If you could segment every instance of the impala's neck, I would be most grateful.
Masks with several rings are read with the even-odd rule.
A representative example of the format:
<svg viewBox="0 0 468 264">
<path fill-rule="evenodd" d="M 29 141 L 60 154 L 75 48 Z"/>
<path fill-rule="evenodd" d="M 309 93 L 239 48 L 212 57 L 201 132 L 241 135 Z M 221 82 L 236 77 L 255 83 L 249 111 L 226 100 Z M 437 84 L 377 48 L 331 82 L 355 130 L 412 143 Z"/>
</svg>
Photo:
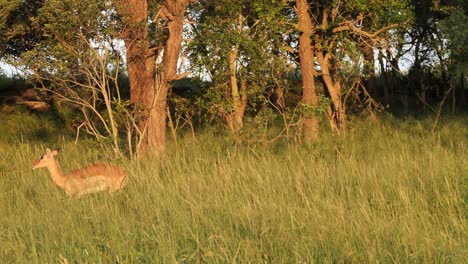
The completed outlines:
<svg viewBox="0 0 468 264">
<path fill-rule="evenodd" d="M 49 171 L 52 179 L 54 183 L 60 187 L 60 188 L 64 189 L 66 178 L 63 173 L 54 160 L 47 168 Z"/>
</svg>

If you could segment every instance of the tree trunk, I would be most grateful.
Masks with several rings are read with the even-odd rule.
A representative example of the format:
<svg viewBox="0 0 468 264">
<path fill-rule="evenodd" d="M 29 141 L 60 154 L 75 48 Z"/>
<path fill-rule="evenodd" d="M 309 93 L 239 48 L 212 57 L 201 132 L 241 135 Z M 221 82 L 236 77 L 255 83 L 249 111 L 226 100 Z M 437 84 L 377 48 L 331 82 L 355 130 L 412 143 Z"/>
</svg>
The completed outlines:
<svg viewBox="0 0 468 264">
<path fill-rule="evenodd" d="M 143 111 L 142 116 L 138 117 L 142 122 L 140 124 L 142 133 L 141 138 L 141 142 L 138 146 L 137 152 L 143 151 L 144 152 L 149 151 L 152 145 L 151 138 L 152 137 L 151 132 L 153 128 L 154 113 L 155 85 L 155 77 L 154 66 L 155 54 L 151 54 L 151 53 L 145 39 L 140 42 L 136 41 L 131 44 L 127 47 L 127 64 L 130 83 L 130 99 L 132 103 L 137 111 Z M 125 43 L 132 43 L 128 41 Z"/>
<path fill-rule="evenodd" d="M 156 156 L 160 157 L 165 153 L 167 133 L 167 117 L 166 113 L 167 101 L 167 97 L 171 82 L 180 78 L 177 74 L 177 64 L 179 57 L 181 48 L 185 11 L 189 0 L 165 0 L 162 10 L 163 18 L 167 20 L 167 27 L 169 31 L 169 35 L 164 48 L 164 52 L 162 60 L 162 71 L 156 82 L 156 96 L 154 102 L 154 118 L 152 121 L 152 127 L 148 127 L 151 134 L 150 148 Z"/>
<path fill-rule="evenodd" d="M 378 99 L 377 86 L 377 82 L 375 74 L 375 68 L 374 51 L 373 47 L 366 43 L 364 43 L 363 51 L 364 63 L 364 67 L 365 79 L 364 83 L 365 87 L 370 95 L 371 95 L 372 99 L 376 100 Z"/>
<path fill-rule="evenodd" d="M 423 34 L 425 33 L 425 29 L 418 37 L 416 41 L 414 55 L 414 66 L 413 80 L 412 84 L 414 85 L 414 92 L 416 96 L 416 103 L 419 107 L 422 112 L 426 111 L 427 102 L 426 97 L 426 87 L 424 83 L 423 73 L 421 67 L 420 50 L 423 44 Z"/>
<path fill-rule="evenodd" d="M 299 53 L 300 65 L 302 76 L 302 84 L 303 92 L 301 101 L 306 107 L 317 108 L 318 104 L 318 101 L 314 78 L 316 74 L 314 66 L 314 52 L 311 40 L 311 36 L 314 30 L 313 24 L 308 13 L 308 4 L 306 0 L 296 0 L 296 10 L 298 17 L 298 28 L 300 32 L 299 39 Z M 317 116 L 314 114 L 309 114 L 305 113 L 303 124 L 304 138 L 307 143 L 318 137 L 319 132 L 319 128 Z"/>
<path fill-rule="evenodd" d="M 129 80 L 130 82 L 130 99 L 137 111 L 143 111 L 140 124 L 142 133 L 140 137 L 141 142 L 138 146 L 137 152 L 145 151 L 150 148 L 151 144 L 150 136 L 152 136 L 150 130 L 153 126 L 154 113 L 153 104 L 155 97 L 155 70 L 154 65 L 156 56 L 155 52 L 151 52 L 148 36 L 148 25 L 146 21 L 148 18 L 148 5 L 147 1 L 130 0 L 122 0 L 118 6 L 119 12 L 128 19 L 128 25 L 123 37 L 126 45 L 126 56 Z"/>
<path fill-rule="evenodd" d="M 237 66 L 236 62 L 238 54 L 238 47 L 236 46 L 230 50 L 229 55 L 229 60 L 230 80 L 229 82 L 231 90 L 231 95 L 233 110 L 227 116 L 227 122 L 229 127 L 233 133 L 237 133 L 243 126 L 243 115 L 241 97 L 239 90 L 238 84 L 237 71 Z"/>
<path fill-rule="evenodd" d="M 378 59 L 380 67 L 381 75 L 383 78 L 383 104 L 385 107 L 390 104 L 390 95 L 389 90 L 390 90 L 389 86 L 390 86 L 388 74 L 386 65 L 384 61 L 382 51 L 380 51 L 379 54 Z"/>
<path fill-rule="evenodd" d="M 235 61 L 237 56 L 237 49 L 235 48 L 230 50 L 229 55 L 229 63 L 230 77 L 229 84 L 231 91 L 230 90 L 231 93 L 228 98 L 232 98 L 233 109 L 234 109 L 231 113 L 229 110 L 226 116 L 226 121 L 229 128 L 233 134 L 236 134 L 236 131 L 240 129 L 239 127 L 242 126 L 242 122 L 241 124 L 236 124 L 236 120 L 235 122 L 234 117 L 236 107 L 238 101 L 240 101 L 239 96 L 239 94 L 237 82 L 237 76 L 236 65 Z"/>
<path fill-rule="evenodd" d="M 247 96 L 246 92 L 247 86 L 247 81 L 243 78 L 240 83 L 241 86 L 239 91 L 238 79 L 237 64 L 236 62 L 238 58 L 239 49 L 239 45 L 237 43 L 229 52 L 229 68 L 230 78 L 229 83 L 231 91 L 230 96 L 232 103 L 233 108 L 232 112 L 228 113 L 226 117 L 226 120 L 231 131 L 236 135 L 242 129 L 243 125 L 243 119 L 245 111 L 247 104 Z M 237 29 L 239 34 L 241 33 L 244 20 L 244 17 L 240 14 L 238 18 L 238 22 Z"/>
<path fill-rule="evenodd" d="M 328 54 L 324 55 L 322 51 L 316 51 L 317 59 L 319 63 L 321 69 L 323 82 L 328 92 L 333 104 L 333 113 L 331 117 L 329 114 L 330 122 L 333 124 L 332 127 L 336 127 L 337 131 L 342 131 L 345 127 L 345 123 L 346 119 L 345 110 L 341 97 L 341 86 L 339 81 L 333 79 L 330 70 L 330 65 L 329 58 Z"/>
<path fill-rule="evenodd" d="M 464 74 L 461 74 L 460 77 L 460 81 L 458 91 L 458 96 L 457 94 L 458 100 L 458 105 L 459 109 L 465 109 L 466 103 L 466 99 L 464 83 L 464 78 L 465 80 Z"/>
<path fill-rule="evenodd" d="M 177 63 L 181 47 L 184 16 L 188 0 L 176 1 L 178 0 L 165 0 L 160 12 L 160 17 L 167 21 L 167 26 L 169 33 L 168 38 L 165 43 L 161 71 L 156 78 L 155 68 L 156 58 L 158 54 L 151 48 L 148 36 L 148 2 L 139 0 L 121 0 L 119 8 L 121 13 L 129 18 L 128 26 L 123 38 L 127 47 L 127 64 L 131 90 L 131 101 L 137 109 L 141 109 L 145 112 L 144 119 L 140 124 L 142 133 L 141 144 L 138 150 L 146 155 L 152 155 L 159 157 L 163 155 L 165 151 L 166 137 L 166 118 L 167 96 L 170 86 L 170 82 L 177 78 Z"/>
</svg>

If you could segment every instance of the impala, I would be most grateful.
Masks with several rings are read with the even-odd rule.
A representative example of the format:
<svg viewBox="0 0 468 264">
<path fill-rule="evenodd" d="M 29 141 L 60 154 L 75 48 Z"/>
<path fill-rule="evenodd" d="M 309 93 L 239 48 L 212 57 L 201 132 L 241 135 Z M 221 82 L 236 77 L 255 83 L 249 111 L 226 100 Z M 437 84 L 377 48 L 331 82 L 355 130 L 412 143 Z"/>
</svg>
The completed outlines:
<svg viewBox="0 0 468 264">
<path fill-rule="evenodd" d="M 65 191 L 68 196 L 81 195 L 104 191 L 108 191 L 112 193 L 124 188 L 128 181 L 128 176 L 126 172 L 118 166 L 110 164 L 98 163 L 80 169 L 76 169 L 67 174 L 64 174 L 59 167 L 54 157 L 54 156 L 58 154 L 58 150 L 52 150 L 47 148 L 46 153 L 37 161 L 33 165 L 33 169 L 42 168 L 47 168 L 54 183 Z"/>
</svg>

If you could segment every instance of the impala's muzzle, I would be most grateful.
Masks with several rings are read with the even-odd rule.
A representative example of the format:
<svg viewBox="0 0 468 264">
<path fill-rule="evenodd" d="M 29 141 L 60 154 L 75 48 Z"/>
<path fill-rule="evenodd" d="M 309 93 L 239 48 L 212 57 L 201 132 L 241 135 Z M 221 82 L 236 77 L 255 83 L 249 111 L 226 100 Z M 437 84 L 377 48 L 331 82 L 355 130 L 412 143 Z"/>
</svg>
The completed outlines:
<svg viewBox="0 0 468 264">
<path fill-rule="evenodd" d="M 32 168 L 33 170 L 39 168 L 38 166 L 40 162 L 40 160 L 35 161 L 32 165 Z"/>
</svg>

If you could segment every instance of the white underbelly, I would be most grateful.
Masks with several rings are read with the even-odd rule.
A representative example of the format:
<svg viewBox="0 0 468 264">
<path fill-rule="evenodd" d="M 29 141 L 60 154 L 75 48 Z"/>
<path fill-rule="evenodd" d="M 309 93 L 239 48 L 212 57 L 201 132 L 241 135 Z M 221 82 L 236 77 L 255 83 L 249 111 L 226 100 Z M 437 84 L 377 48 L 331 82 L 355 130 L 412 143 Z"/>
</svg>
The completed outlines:
<svg viewBox="0 0 468 264">
<path fill-rule="evenodd" d="M 81 195 L 94 193 L 104 191 L 109 189 L 110 185 L 109 180 L 107 177 L 101 176 L 94 176 L 96 177 L 91 177 L 83 179 L 74 179 L 69 181 L 69 188 L 71 193 L 81 196 Z"/>
</svg>

